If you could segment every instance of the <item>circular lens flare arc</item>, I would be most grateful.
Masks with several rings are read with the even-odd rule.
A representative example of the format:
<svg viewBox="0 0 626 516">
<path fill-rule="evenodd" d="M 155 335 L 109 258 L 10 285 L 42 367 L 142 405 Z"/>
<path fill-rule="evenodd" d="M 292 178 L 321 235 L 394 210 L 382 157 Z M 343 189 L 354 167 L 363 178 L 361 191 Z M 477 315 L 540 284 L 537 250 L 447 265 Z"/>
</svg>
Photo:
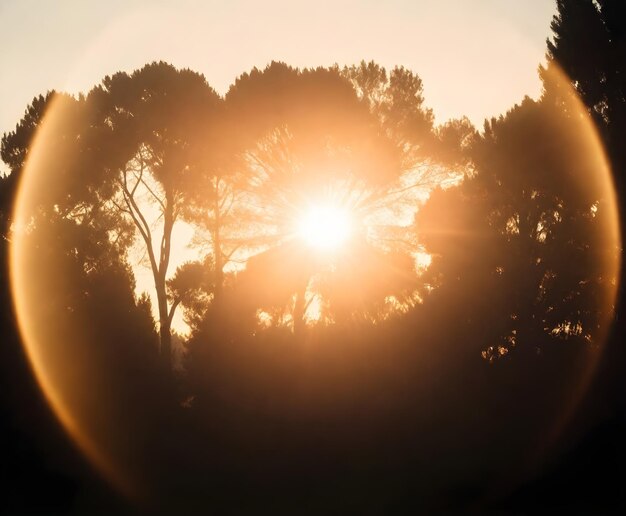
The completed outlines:
<svg viewBox="0 0 626 516">
<path fill-rule="evenodd" d="M 81 407 L 72 403 L 65 395 L 66 390 L 59 383 L 59 362 L 49 360 L 50 338 L 44 328 L 38 327 L 34 313 L 35 308 L 45 302 L 49 293 L 40 291 L 33 283 L 33 272 L 29 267 L 26 252 L 25 238 L 39 194 L 53 178 L 46 179 L 46 168 L 41 150 L 63 116 L 62 110 L 53 102 L 32 144 L 28 160 L 24 168 L 17 193 L 13 218 L 14 230 L 10 246 L 10 272 L 11 286 L 16 315 L 24 346 L 35 376 L 52 409 L 70 435 L 94 464 L 121 489 L 127 489 L 135 478 L 121 466 L 125 461 L 112 455 L 92 432 L 94 427 L 88 422 L 89 415 L 82 411 Z M 346 241 L 354 230 L 352 219 L 347 211 L 336 207 L 322 205 L 310 208 L 300 219 L 296 230 L 298 237 L 313 248 L 324 250 L 336 249 Z M 609 223 L 605 229 L 608 238 L 617 248 L 621 248 L 617 201 L 608 161 L 596 129 L 581 101 L 575 94 L 562 72 L 554 70 L 559 76 L 557 80 L 572 92 L 572 110 L 581 114 L 583 127 L 597 155 L 597 174 L 594 180 L 600 181 L 607 200 L 607 208 L 610 212 Z M 587 367 L 578 385 L 578 392 L 573 393 L 570 406 L 565 408 L 560 418 L 559 427 L 566 421 L 588 385 L 595 369 L 599 352 L 594 362 Z M 607 258 L 605 266 L 607 274 L 613 274 L 619 281 L 620 257 Z M 611 307 L 615 302 L 618 280 L 613 287 L 607 291 L 603 304 Z M 41 273 L 53 275 L 60 271 L 48 270 Z M 558 433 L 559 428 L 555 427 L 554 432 Z"/>
</svg>

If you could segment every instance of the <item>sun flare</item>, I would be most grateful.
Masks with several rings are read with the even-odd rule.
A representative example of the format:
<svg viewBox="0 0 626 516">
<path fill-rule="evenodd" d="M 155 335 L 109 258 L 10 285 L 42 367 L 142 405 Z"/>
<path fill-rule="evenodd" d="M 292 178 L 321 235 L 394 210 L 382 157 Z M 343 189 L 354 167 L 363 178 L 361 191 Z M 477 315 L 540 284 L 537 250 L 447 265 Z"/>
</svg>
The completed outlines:
<svg viewBox="0 0 626 516">
<path fill-rule="evenodd" d="M 349 237 L 351 230 L 351 218 L 347 210 L 335 206 L 327 205 L 311 206 L 303 215 L 299 222 L 298 229 L 298 234 L 301 239 L 312 247 L 321 250 L 328 251 L 336 249 L 344 243 Z"/>
</svg>

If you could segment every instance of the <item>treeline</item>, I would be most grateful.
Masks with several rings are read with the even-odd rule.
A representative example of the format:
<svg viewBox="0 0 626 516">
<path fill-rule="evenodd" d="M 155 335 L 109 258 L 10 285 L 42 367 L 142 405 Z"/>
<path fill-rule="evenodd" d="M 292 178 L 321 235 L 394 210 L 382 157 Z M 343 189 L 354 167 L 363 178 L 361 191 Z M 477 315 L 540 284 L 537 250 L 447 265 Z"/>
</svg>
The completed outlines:
<svg viewBox="0 0 626 516">
<path fill-rule="evenodd" d="M 245 318 L 262 309 L 272 316 L 272 325 L 288 317 L 294 330 L 304 325 L 305 307 L 313 296 L 319 296 L 323 321 L 363 317 L 380 310 L 385 299 L 396 294 L 409 298 L 416 290 L 397 281 L 416 275 L 408 249 L 385 243 L 410 239 L 410 232 L 394 226 L 393 215 L 383 222 L 369 223 L 367 219 L 415 199 L 415 190 L 424 193 L 453 174 L 444 166 L 463 153 L 473 130 L 465 119 L 434 129 L 431 113 L 423 107 L 421 80 L 414 74 L 400 67 L 388 73 L 373 63 L 347 68 L 299 70 L 277 62 L 239 78 L 226 96 L 221 99 L 199 74 L 155 62 L 130 75 L 121 73 L 107 79 L 87 95 L 76 99 L 55 92 L 35 99 L 17 128 L 3 138 L 3 157 L 17 177 L 27 161 L 31 142 L 47 111 L 56 129 L 46 131 L 35 167 L 54 184 L 38 186 L 33 205 L 47 224 L 54 220 L 85 232 L 81 237 L 97 239 L 98 251 L 123 265 L 136 236 L 152 272 L 157 304 L 160 352 L 166 367 L 171 361 L 171 322 L 179 304 L 195 331 L 207 310 L 222 303 L 227 282 L 247 306 L 237 317 Z M 346 290 L 336 282 L 350 281 L 370 288 L 351 299 L 332 299 L 315 288 L 311 279 L 327 265 L 302 258 L 309 252 L 293 240 L 293 225 L 312 202 L 328 202 L 328 198 L 346 204 L 363 226 L 351 251 L 361 270 L 335 275 L 329 284 L 337 292 Z M 194 226 L 199 260 L 172 271 L 172 242 L 180 219 Z M 92 277 L 109 265 L 101 257 L 83 256 Z M 247 262 L 245 274 L 227 273 L 234 260 Z M 395 273 L 395 285 L 388 284 Z"/>
<path fill-rule="evenodd" d="M 479 306 L 471 298 L 489 292 L 480 321 L 490 320 L 489 332 L 475 341 L 489 361 L 516 348 L 534 351 L 551 339 L 593 341 L 603 330 L 601 310 L 613 309 L 598 302 L 616 278 L 610 277 L 610 221 L 612 214 L 597 153 L 575 111 L 546 79 L 546 91 L 539 101 L 526 100 L 505 116 L 488 122 L 480 135 L 465 118 L 435 128 L 432 113 L 424 107 L 420 77 L 400 67 L 388 72 L 371 62 L 344 69 L 299 70 L 277 62 L 240 77 L 222 99 L 199 74 L 155 62 L 134 73 L 108 77 L 86 96 L 75 98 L 53 92 L 35 99 L 14 131 L 3 137 L 2 155 L 12 172 L 3 182 L 5 192 L 15 185 L 28 159 L 30 147 L 49 107 L 52 130 L 45 130 L 31 167 L 42 183 L 31 196 L 28 216 L 37 219 L 27 239 L 41 247 L 40 234 L 60 247 L 57 256 L 44 258 L 41 248 L 33 257 L 49 267 L 33 265 L 33 271 L 69 267 L 68 259 L 79 269 L 76 288 L 88 295 L 99 275 L 115 275 L 132 298 L 131 249 L 136 242 L 152 273 L 157 302 L 158 350 L 167 368 L 171 362 L 172 318 L 180 305 L 196 341 L 215 311 L 227 310 L 239 328 L 251 333 L 284 327 L 305 339 L 308 306 L 316 301 L 317 312 L 307 326 L 377 324 L 386 319 L 430 309 L 446 312 L 456 303 L 468 309 Z M 309 205 L 329 201 L 347 206 L 357 222 L 350 242 L 334 256 L 318 256 L 294 236 L 294 227 Z M 199 259 L 174 269 L 171 265 L 178 220 L 193 226 Z M 149 312 L 149 300 L 144 295 L 133 301 L 140 313 Z M 416 260 L 420 253 L 431 255 L 427 268 Z M 5 228 L 9 230 L 11 212 L 4 210 Z"/>
</svg>

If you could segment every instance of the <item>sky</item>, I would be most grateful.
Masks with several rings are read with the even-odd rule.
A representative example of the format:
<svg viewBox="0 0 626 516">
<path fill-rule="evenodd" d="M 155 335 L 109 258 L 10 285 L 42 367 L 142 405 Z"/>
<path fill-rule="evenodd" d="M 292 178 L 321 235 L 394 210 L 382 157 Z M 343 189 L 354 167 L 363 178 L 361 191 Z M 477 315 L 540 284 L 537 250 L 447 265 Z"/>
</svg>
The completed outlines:
<svg viewBox="0 0 626 516">
<path fill-rule="evenodd" d="M 544 57 L 550 22 L 556 8 L 553 0 L 397 0 L 382 2 L 372 0 L 258 1 L 242 0 L 220 1 L 109 0 L 105 2 L 81 0 L 0 0 L 0 134 L 13 128 L 34 96 L 55 88 L 73 93 L 86 92 L 108 75 L 120 70 L 131 71 L 157 59 L 202 72 L 217 91 L 224 94 L 237 76 L 255 66 L 263 67 L 272 60 L 281 60 L 297 67 L 357 63 L 363 59 L 376 61 L 385 66 L 402 65 L 418 73 L 423 80 L 426 104 L 434 110 L 437 123 L 466 114 L 477 126 L 482 126 L 484 118 L 499 115 L 527 95 L 537 96 L 541 88 L 536 69 Z"/>
<path fill-rule="evenodd" d="M 401 64 L 419 74 L 423 81 L 425 104 L 433 109 L 437 123 L 465 115 L 481 128 L 485 117 L 498 116 L 527 95 L 536 97 L 542 88 L 536 70 L 544 58 L 550 22 L 556 9 L 554 0 L 391 0 L 384 2 L 369 0 L 264 1 L 122 0 L 95 1 L 65 0 L 0 0 L 0 134 L 13 129 L 34 96 L 52 89 L 74 93 L 87 92 L 108 74 L 137 69 L 151 61 L 162 60 L 201 72 L 218 92 L 224 94 L 236 77 L 256 66 L 262 68 L 274 59 L 296 66 L 344 65 L 373 60 L 388 68 Z M 188 227 L 176 231 L 178 262 L 195 258 L 197 252 L 187 247 L 191 234 Z M 150 270 L 144 267 L 135 267 L 138 289 L 152 292 Z M 179 312 L 173 324 L 180 332 L 186 329 Z M 0 173 L 8 171 L 0 165 Z"/>
</svg>

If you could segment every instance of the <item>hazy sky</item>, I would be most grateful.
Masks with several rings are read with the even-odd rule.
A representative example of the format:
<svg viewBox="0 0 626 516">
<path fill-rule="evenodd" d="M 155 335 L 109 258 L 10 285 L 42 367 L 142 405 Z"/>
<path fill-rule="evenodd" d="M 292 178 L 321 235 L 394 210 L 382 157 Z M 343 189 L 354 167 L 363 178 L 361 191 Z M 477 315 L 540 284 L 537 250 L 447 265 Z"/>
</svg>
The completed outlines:
<svg viewBox="0 0 626 516">
<path fill-rule="evenodd" d="M 170 1 L 124 0 L 92 1 L 0 0 L 0 134 L 13 128 L 33 96 L 53 88 L 72 92 L 87 91 L 106 75 L 121 70 L 131 71 L 153 60 L 163 60 L 204 73 L 211 85 L 223 94 L 236 76 L 254 66 L 262 67 L 273 59 L 300 66 L 349 64 L 372 59 L 388 67 L 399 63 L 417 72 L 424 81 L 426 104 L 433 108 L 438 122 L 465 114 L 480 126 L 484 117 L 499 114 L 526 95 L 536 96 L 541 91 L 536 71 L 544 56 L 550 21 L 555 9 L 554 0 L 486 0 L 306 1 Z"/>
<path fill-rule="evenodd" d="M 75 93 L 88 91 L 106 75 L 122 70 L 131 71 L 157 59 L 203 72 L 211 85 L 222 94 L 238 75 L 254 66 L 263 67 L 272 60 L 281 60 L 296 66 L 341 65 L 372 59 L 389 68 L 399 63 L 417 72 L 424 82 L 426 104 L 433 108 L 438 122 L 466 114 L 479 127 L 485 117 L 501 114 L 527 94 L 535 96 L 541 91 L 536 69 L 545 55 L 545 43 L 555 6 L 553 0 L 485 0 L 307 1 L 172 1 L 122 0 L 94 1 L 0 0 L 0 134 L 13 128 L 34 96 L 54 88 Z M 191 232 L 184 227 L 176 232 L 177 263 L 196 258 L 196 251 L 187 247 Z M 151 273 L 147 268 L 135 267 L 138 289 L 153 293 Z M 180 310 L 174 321 L 174 328 L 185 331 Z"/>
</svg>

